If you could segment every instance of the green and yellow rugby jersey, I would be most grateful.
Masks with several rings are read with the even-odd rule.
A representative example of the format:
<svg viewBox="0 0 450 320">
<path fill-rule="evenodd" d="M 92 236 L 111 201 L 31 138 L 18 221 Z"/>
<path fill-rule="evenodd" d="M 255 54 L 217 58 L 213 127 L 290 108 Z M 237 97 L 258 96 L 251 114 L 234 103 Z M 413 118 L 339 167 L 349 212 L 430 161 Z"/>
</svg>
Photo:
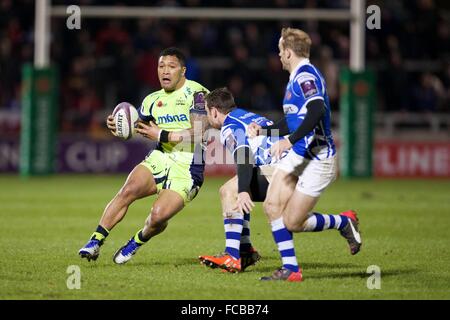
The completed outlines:
<svg viewBox="0 0 450 320">
<path fill-rule="evenodd" d="M 191 112 L 201 113 L 206 115 L 206 111 L 204 108 L 204 95 L 210 91 L 200 84 L 194 81 L 186 79 L 185 84 L 179 89 L 171 92 L 167 92 L 163 89 L 152 93 L 145 98 L 139 111 L 140 118 L 145 121 L 153 121 L 162 129 L 169 131 L 179 131 L 191 128 L 190 117 Z M 176 143 L 167 142 L 158 144 L 158 149 L 166 153 L 181 152 L 190 154 L 180 154 L 177 160 L 185 162 L 192 162 L 193 150 L 192 145 L 178 145 L 175 149 Z"/>
</svg>

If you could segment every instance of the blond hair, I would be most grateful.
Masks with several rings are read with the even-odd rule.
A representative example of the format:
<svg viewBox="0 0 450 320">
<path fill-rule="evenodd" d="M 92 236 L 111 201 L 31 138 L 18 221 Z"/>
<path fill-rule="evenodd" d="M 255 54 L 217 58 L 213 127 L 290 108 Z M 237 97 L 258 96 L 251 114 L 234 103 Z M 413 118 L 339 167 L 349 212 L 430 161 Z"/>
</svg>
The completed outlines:
<svg viewBox="0 0 450 320">
<path fill-rule="evenodd" d="M 310 36 L 305 32 L 299 29 L 289 28 L 283 28 L 281 34 L 282 41 L 282 45 L 283 49 L 292 49 L 297 56 L 302 57 L 309 58 L 310 54 L 310 49 L 312 42 Z"/>
</svg>

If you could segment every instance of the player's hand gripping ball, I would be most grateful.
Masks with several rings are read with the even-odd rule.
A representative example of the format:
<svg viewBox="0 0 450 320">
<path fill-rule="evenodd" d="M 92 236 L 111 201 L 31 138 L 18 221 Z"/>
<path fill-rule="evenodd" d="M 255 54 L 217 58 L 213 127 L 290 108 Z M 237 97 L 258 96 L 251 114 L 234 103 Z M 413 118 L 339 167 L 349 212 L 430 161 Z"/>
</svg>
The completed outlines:
<svg viewBox="0 0 450 320">
<path fill-rule="evenodd" d="M 136 133 L 135 128 L 137 121 L 138 123 L 139 117 L 138 112 L 134 106 L 127 102 L 122 102 L 117 105 L 114 110 L 112 115 L 113 115 L 116 128 L 115 135 L 125 140 L 130 139 Z"/>
</svg>

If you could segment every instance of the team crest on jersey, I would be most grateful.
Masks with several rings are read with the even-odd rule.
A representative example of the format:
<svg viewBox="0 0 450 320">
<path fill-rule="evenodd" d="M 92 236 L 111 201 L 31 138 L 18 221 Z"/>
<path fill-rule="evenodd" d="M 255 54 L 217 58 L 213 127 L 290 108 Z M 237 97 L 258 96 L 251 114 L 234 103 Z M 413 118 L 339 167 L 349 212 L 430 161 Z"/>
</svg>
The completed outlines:
<svg viewBox="0 0 450 320">
<path fill-rule="evenodd" d="M 306 99 L 307 98 L 314 95 L 318 93 L 318 91 L 314 80 L 308 80 L 301 82 L 300 85 L 302 92 L 302 93 Z"/>
</svg>

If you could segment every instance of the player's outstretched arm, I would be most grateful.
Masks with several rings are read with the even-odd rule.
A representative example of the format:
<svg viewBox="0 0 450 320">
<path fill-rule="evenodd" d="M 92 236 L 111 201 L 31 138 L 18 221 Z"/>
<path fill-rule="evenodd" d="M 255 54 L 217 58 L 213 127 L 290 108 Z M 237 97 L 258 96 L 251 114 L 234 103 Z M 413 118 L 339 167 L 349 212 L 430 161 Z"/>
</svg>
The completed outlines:
<svg viewBox="0 0 450 320">
<path fill-rule="evenodd" d="M 304 119 L 300 126 L 291 134 L 288 138 L 292 145 L 301 139 L 302 139 L 316 127 L 325 113 L 326 108 L 323 100 L 311 100 L 306 106 L 307 111 Z"/>
<path fill-rule="evenodd" d="M 193 103 L 190 109 L 190 118 L 191 128 L 178 131 L 169 131 L 159 128 L 154 122 L 154 118 L 150 119 L 145 119 L 150 116 L 145 114 L 143 119 L 149 120 L 149 124 L 139 123 L 136 131 L 149 139 L 161 142 L 166 142 L 179 143 L 183 141 L 202 141 L 205 133 L 210 127 L 207 117 L 204 101 L 204 91 L 200 91 L 195 93 L 194 92 Z"/>
<path fill-rule="evenodd" d="M 290 148 L 298 141 L 302 139 L 316 127 L 319 123 L 321 119 L 325 112 L 325 105 L 323 100 L 311 100 L 306 106 L 307 112 L 303 121 L 299 127 L 286 139 L 278 141 L 271 147 L 270 152 L 271 156 L 277 159 L 279 159 L 282 153 Z"/>
<path fill-rule="evenodd" d="M 261 127 L 262 132 L 265 132 L 268 137 L 277 135 L 280 136 L 284 136 L 288 134 L 289 134 L 289 129 L 285 118 L 283 117 L 275 123 L 269 126 L 265 126 Z"/>
<path fill-rule="evenodd" d="M 155 141 L 166 142 L 171 142 L 178 143 L 184 141 L 193 141 L 197 134 L 201 142 L 201 140 L 205 131 L 209 128 L 209 124 L 206 115 L 195 113 L 191 113 L 191 128 L 186 130 L 176 131 L 171 132 L 161 129 L 152 121 L 147 124 L 143 122 L 139 122 L 135 131 L 147 138 Z"/>
<path fill-rule="evenodd" d="M 155 141 L 159 141 L 160 139 L 160 134 L 162 130 L 152 121 L 148 121 L 150 122 L 148 124 L 142 121 L 141 121 L 137 123 L 136 132 L 149 139 Z"/>
<path fill-rule="evenodd" d="M 206 113 L 191 112 L 190 115 L 191 128 L 185 130 L 173 132 L 168 133 L 168 142 L 174 142 L 178 143 L 184 141 L 196 141 L 196 137 L 200 141 L 202 141 L 204 134 L 207 130 L 211 128 L 208 121 Z"/>
<path fill-rule="evenodd" d="M 205 133 L 210 127 L 207 117 L 207 113 L 205 107 L 205 102 L 204 98 L 206 94 L 206 91 L 198 91 L 193 94 L 193 100 L 192 104 L 190 108 L 190 119 L 191 127 L 190 129 L 174 132 L 170 132 L 167 137 L 168 141 L 172 142 L 191 141 L 203 141 L 204 135 Z"/>
<path fill-rule="evenodd" d="M 268 136 L 268 137 L 277 135 L 280 136 L 284 136 L 288 134 L 289 134 L 289 129 L 286 122 L 285 118 L 282 118 L 274 124 L 273 124 L 269 126 L 263 126 L 263 127 L 254 122 L 250 123 L 248 127 L 248 134 L 250 138 L 252 138 L 259 135 L 263 135 Z"/>
</svg>

